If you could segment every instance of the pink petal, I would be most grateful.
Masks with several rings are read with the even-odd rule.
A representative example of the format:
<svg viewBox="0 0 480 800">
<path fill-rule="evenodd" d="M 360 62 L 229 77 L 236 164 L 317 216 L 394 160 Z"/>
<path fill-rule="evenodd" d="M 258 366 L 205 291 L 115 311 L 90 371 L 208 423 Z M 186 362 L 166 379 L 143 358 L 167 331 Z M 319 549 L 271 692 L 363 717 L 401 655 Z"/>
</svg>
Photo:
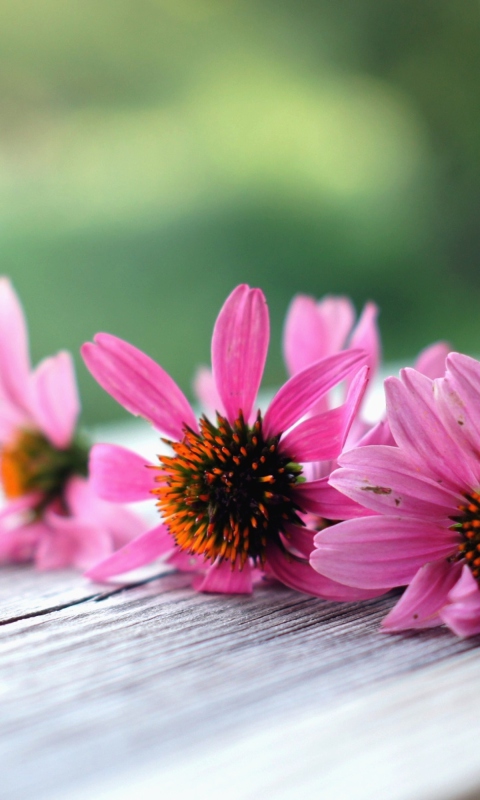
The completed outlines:
<svg viewBox="0 0 480 800">
<path fill-rule="evenodd" d="M 434 480 L 425 476 L 420 469 L 414 467 L 400 448 L 379 445 L 357 448 L 342 455 L 338 462 L 345 468 L 334 471 L 330 477 L 330 484 L 353 500 L 379 513 L 426 518 L 450 525 L 448 517 L 455 513 L 463 497 Z"/>
<path fill-rule="evenodd" d="M 447 595 L 458 579 L 461 569 L 461 565 L 457 563 L 451 563 L 446 560 L 429 562 L 420 568 L 402 596 L 393 609 L 382 622 L 382 628 L 389 632 L 409 629 L 433 627 L 443 623 L 438 613 L 447 600 Z"/>
<path fill-rule="evenodd" d="M 309 411 L 312 406 L 334 386 L 343 380 L 350 372 L 363 366 L 365 356 L 362 351 L 349 350 L 328 357 L 316 363 L 289 379 L 281 388 L 274 397 L 264 417 L 264 433 L 266 437 L 277 435 L 287 430 Z"/>
<path fill-rule="evenodd" d="M 314 549 L 314 538 L 315 532 L 306 527 L 301 526 L 288 523 L 285 526 L 285 537 L 286 545 L 288 550 L 294 550 L 298 552 L 298 554 L 308 559 L 311 553 Z"/>
<path fill-rule="evenodd" d="M 171 549 L 173 541 L 167 527 L 161 524 L 141 535 L 107 558 L 88 570 L 85 575 L 95 581 L 103 581 L 113 576 L 125 573 L 150 563 Z"/>
<path fill-rule="evenodd" d="M 11 529 L 0 530 L 0 563 L 21 563 L 33 561 L 36 547 L 44 527 L 43 523 L 31 523 L 19 525 Z"/>
<path fill-rule="evenodd" d="M 291 490 L 293 499 L 304 512 L 310 512 L 328 520 L 343 520 L 366 516 L 370 512 L 328 484 L 329 476 L 297 485 Z"/>
<path fill-rule="evenodd" d="M 31 410 L 38 427 L 57 448 L 64 449 L 71 443 L 74 433 L 80 409 L 80 405 L 74 369 L 73 360 L 70 353 L 64 351 L 53 357 L 45 359 L 35 370 L 32 376 Z"/>
<path fill-rule="evenodd" d="M 327 295 L 317 303 L 317 312 L 323 321 L 327 332 L 326 336 L 327 340 L 324 355 L 329 355 L 338 352 L 345 347 L 346 340 L 353 326 L 355 318 L 355 310 L 351 301 L 348 297 Z"/>
<path fill-rule="evenodd" d="M 24 409 L 28 409 L 30 388 L 29 383 L 30 364 L 28 341 L 28 337 L 23 309 L 9 279 L 4 277 L 0 279 L 0 395 L 4 395 L 5 399 L 14 405 Z"/>
<path fill-rule="evenodd" d="M 96 494 L 105 500 L 114 502 L 127 503 L 152 499 L 151 491 L 159 484 L 154 479 L 159 473 L 139 455 L 121 446 L 106 444 L 97 444 L 92 449 L 90 455 L 89 469 L 91 486 Z"/>
<path fill-rule="evenodd" d="M 286 316 L 283 338 L 284 357 L 289 375 L 294 375 L 329 354 L 327 341 L 328 329 L 326 322 L 318 310 L 317 304 L 313 298 L 305 295 L 298 295 L 292 300 Z"/>
<path fill-rule="evenodd" d="M 316 533 L 315 544 L 318 549 L 313 552 L 310 560 L 313 567 L 323 575 L 347 585 L 371 589 L 402 586 L 411 582 L 418 569 L 427 562 L 451 556 L 455 552 L 460 536 L 452 530 L 444 529 L 427 521 L 418 519 L 402 519 L 391 516 L 374 516 L 345 521 Z"/>
<path fill-rule="evenodd" d="M 412 464 L 427 472 L 427 476 L 445 481 L 458 490 L 473 485 L 476 481 L 474 469 L 475 464 L 450 436 L 439 416 L 434 395 L 434 384 L 426 377 L 411 369 L 406 369 L 401 372 L 402 382 L 395 378 L 388 378 L 385 382 L 388 418 L 391 430 L 396 442 L 405 452 Z"/>
<path fill-rule="evenodd" d="M 193 585 L 196 590 L 200 592 L 230 594 L 252 594 L 252 570 L 249 562 L 247 560 L 241 572 L 236 566 L 233 570 L 230 561 L 223 561 L 216 562 L 208 568 L 204 576 L 198 576 L 194 578 Z"/>
<path fill-rule="evenodd" d="M 206 367 L 199 367 L 196 372 L 194 379 L 194 390 L 195 394 L 203 408 L 210 412 L 217 412 L 224 415 L 225 411 L 222 401 L 216 387 L 212 371 Z"/>
<path fill-rule="evenodd" d="M 441 341 L 429 346 L 420 352 L 413 367 L 419 372 L 431 379 L 439 378 L 443 376 L 445 372 L 445 364 L 447 356 L 452 347 L 446 342 Z"/>
<path fill-rule="evenodd" d="M 92 488 L 91 481 L 75 475 L 68 482 L 65 493 L 66 504 L 71 515 L 83 521 L 95 524 L 109 533 L 112 545 L 111 549 L 117 549 L 144 532 L 147 526 L 141 518 L 123 506 L 105 501 L 98 497 Z"/>
<path fill-rule="evenodd" d="M 298 591 L 325 599 L 339 601 L 351 601 L 367 599 L 383 594 L 387 589 L 373 591 L 355 588 L 339 584 L 318 573 L 308 564 L 288 556 L 276 545 L 267 545 L 267 562 L 269 569 L 276 579 L 285 585 Z"/>
<path fill-rule="evenodd" d="M 357 441 L 356 446 L 361 447 L 373 445 L 381 445 L 396 446 L 396 444 L 391 433 L 391 430 L 387 419 L 382 419 L 367 431 L 363 435 L 360 440 Z"/>
<path fill-rule="evenodd" d="M 438 401 L 442 414 L 442 420 L 447 427 L 452 437 L 459 443 L 461 447 L 473 457 L 477 463 L 480 455 L 480 421 L 478 411 L 478 407 L 480 399 L 480 363 L 474 359 L 453 352 L 447 359 L 448 368 L 445 379 L 438 381 Z"/>
<path fill-rule="evenodd" d="M 165 558 L 165 562 L 175 567 L 180 572 L 194 572 L 205 571 L 205 560 L 201 557 L 196 556 L 175 546 Z"/>
<path fill-rule="evenodd" d="M 228 419 L 232 424 L 242 410 L 245 420 L 249 419 L 262 378 L 269 342 L 269 320 L 268 309 L 264 295 L 259 289 L 251 289 L 246 285 L 240 285 L 232 292 L 223 305 L 215 324 L 212 340 L 212 365 L 216 388 L 221 399 Z"/>
<path fill-rule="evenodd" d="M 185 424 L 196 431 L 197 424 L 193 410 L 181 390 L 169 375 L 152 359 L 130 344 L 109 334 L 102 333 L 95 336 L 95 344 L 87 343 L 81 348 L 86 365 L 100 385 L 131 413 L 149 420 L 157 429 L 177 440 L 182 438 Z"/>
<path fill-rule="evenodd" d="M 281 441 L 281 448 L 284 453 L 289 453 L 294 461 L 303 462 L 321 461 L 335 459 L 340 454 L 366 388 L 368 377 L 368 367 L 364 367 L 355 377 L 350 387 L 346 403 L 339 407 L 311 417 L 300 423 L 288 433 Z"/>
<path fill-rule="evenodd" d="M 480 594 L 479 585 L 472 575 L 468 566 L 464 566 L 459 580 L 450 590 L 447 603 L 439 612 L 440 617 L 455 634 L 462 637 L 469 637 L 480 633 Z"/>
<path fill-rule="evenodd" d="M 91 566 L 108 555 L 112 549 L 111 536 L 100 525 L 87 522 L 77 518 L 64 516 L 48 511 L 45 515 L 45 521 L 51 531 L 40 540 L 36 554 L 36 566 L 40 569 L 53 569 L 68 566 L 73 566 L 83 570 Z"/>
<path fill-rule="evenodd" d="M 352 334 L 349 344 L 350 348 L 363 350 L 368 354 L 367 362 L 372 377 L 376 374 L 381 355 L 381 351 L 380 338 L 377 324 L 378 308 L 374 303 L 368 302 L 365 306 L 357 324 Z"/>
</svg>

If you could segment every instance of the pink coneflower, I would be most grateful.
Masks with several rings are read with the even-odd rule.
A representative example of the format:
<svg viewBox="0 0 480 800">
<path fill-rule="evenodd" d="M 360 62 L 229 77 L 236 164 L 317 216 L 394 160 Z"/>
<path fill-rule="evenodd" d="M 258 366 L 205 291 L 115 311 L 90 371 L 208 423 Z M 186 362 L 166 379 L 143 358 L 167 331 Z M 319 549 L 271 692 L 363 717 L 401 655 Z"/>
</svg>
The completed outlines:
<svg viewBox="0 0 480 800">
<path fill-rule="evenodd" d="M 158 364 L 129 344 L 108 334 L 99 334 L 82 349 L 86 364 L 99 383 L 130 412 L 144 417 L 167 436 L 172 454 L 160 457 L 155 469 L 146 469 L 140 458 L 124 449 L 101 444 L 92 451 L 91 470 L 98 492 L 109 499 L 138 500 L 154 495 L 164 522 L 88 572 L 94 579 L 104 579 L 149 562 L 162 554 L 179 567 L 201 572 L 194 585 L 204 591 L 249 593 L 252 589 L 252 572 L 266 572 L 293 588 L 316 595 L 338 599 L 351 599 L 379 594 L 341 587 L 314 572 L 308 563 L 314 532 L 303 524 L 305 486 L 303 464 L 339 454 L 367 382 L 364 352 L 356 350 L 336 354 L 317 362 L 293 377 L 277 392 L 264 415 L 254 409 L 266 358 L 269 340 L 269 315 L 263 292 L 241 284 L 228 297 L 215 324 L 212 342 L 212 361 L 215 390 L 222 403 L 214 422 L 202 416 L 199 423 L 184 394 Z M 354 373 L 346 401 L 340 408 L 304 419 L 314 404 L 337 384 Z"/>
<path fill-rule="evenodd" d="M 390 428 L 397 446 L 373 446 L 357 448 L 340 457 L 341 469 L 332 474 L 331 484 L 378 515 L 342 522 L 332 531 L 324 530 L 315 537 L 316 549 L 311 557 L 312 566 L 322 574 L 347 585 L 372 590 L 381 586 L 409 586 L 383 623 L 384 630 L 391 631 L 435 626 L 444 623 L 460 637 L 480 633 L 480 362 L 464 355 L 453 353 L 448 356 L 445 377 L 433 381 L 414 370 L 402 370 L 401 379 L 389 378 L 386 382 L 387 411 Z"/>
<path fill-rule="evenodd" d="M 88 449 L 83 441 L 75 436 L 79 402 L 72 360 L 69 353 L 63 352 L 45 360 L 32 372 L 30 366 L 26 325 L 21 305 L 8 279 L 0 278 L 0 474 L 6 502 L 0 512 L 0 563 L 34 560 L 39 569 L 49 569 L 72 565 L 84 569 L 105 556 L 140 532 L 143 526 L 129 511 L 105 502 L 95 495 L 87 479 Z"/>
</svg>

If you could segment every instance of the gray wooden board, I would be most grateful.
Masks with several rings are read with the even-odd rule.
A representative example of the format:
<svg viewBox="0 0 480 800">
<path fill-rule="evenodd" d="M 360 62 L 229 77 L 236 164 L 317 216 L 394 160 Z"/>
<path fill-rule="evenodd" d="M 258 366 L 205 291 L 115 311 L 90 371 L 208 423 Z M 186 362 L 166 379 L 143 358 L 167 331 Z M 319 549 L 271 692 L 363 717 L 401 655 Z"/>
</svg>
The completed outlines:
<svg viewBox="0 0 480 800">
<path fill-rule="evenodd" d="M 391 596 L 359 604 L 333 604 L 310 598 L 271 583 L 259 586 L 252 598 L 193 594 L 185 575 L 170 575 L 120 592 L 90 584 L 74 573 L 40 574 L 29 568 L 7 568 L 0 578 L 0 713 L 0 798 L 67 797 L 77 791 L 94 800 L 96 787 L 111 779 L 139 782 L 154 766 L 159 775 L 158 796 L 174 797 L 161 791 L 162 772 L 175 763 L 180 774 L 200 751 L 204 767 L 210 753 L 212 771 L 225 760 L 229 744 L 244 733 L 246 743 L 254 738 L 255 730 L 292 732 L 293 753 L 301 754 L 302 744 L 298 719 L 332 718 L 332 734 L 343 737 L 338 746 L 348 766 L 348 742 L 334 721 L 339 712 L 384 687 L 392 698 L 410 676 L 460 664 L 467 655 L 480 661 L 477 638 L 461 641 L 444 629 L 390 636 L 378 632 L 379 621 L 395 601 Z M 278 761 L 277 793 L 262 796 L 280 796 L 283 763 Z M 480 703 L 470 692 L 466 702 L 475 704 L 480 719 Z M 245 794 L 247 798 L 249 766 L 245 763 Z M 477 749 L 473 742 L 471 758 L 475 764 Z M 416 800 L 415 794 L 404 794 L 405 800 Z M 437 703 L 443 703 L 441 686 Z M 429 721 L 418 719 L 419 727 Z"/>
</svg>

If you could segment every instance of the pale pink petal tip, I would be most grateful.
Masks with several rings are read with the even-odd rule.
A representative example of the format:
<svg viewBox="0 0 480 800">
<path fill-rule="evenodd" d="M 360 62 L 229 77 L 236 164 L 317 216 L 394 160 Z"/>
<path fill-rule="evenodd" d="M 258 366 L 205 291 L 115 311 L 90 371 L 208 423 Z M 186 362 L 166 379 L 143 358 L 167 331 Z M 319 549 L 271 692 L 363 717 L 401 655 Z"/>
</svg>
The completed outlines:
<svg viewBox="0 0 480 800">
<path fill-rule="evenodd" d="M 378 308 L 374 303 L 368 302 L 365 306 L 351 337 L 348 347 L 364 350 L 368 356 L 367 362 L 373 378 L 377 370 L 380 359 L 381 353 L 380 337 L 377 324 Z"/>
<path fill-rule="evenodd" d="M 448 595 L 448 601 L 439 613 L 441 618 L 450 629 L 457 635 L 461 637 L 468 637 L 480 634 L 480 589 L 469 568 L 466 564 L 462 570 L 460 578 L 450 591 Z"/>
<path fill-rule="evenodd" d="M 193 386 L 195 394 L 203 408 L 208 412 L 219 412 L 221 415 L 225 413 L 222 401 L 216 387 L 213 375 L 212 370 L 204 366 L 202 366 L 197 369 L 194 379 Z"/>
<path fill-rule="evenodd" d="M 151 491 L 158 485 L 155 481 L 157 471 L 141 457 L 135 453 L 121 446 L 106 444 L 98 444 L 91 449 L 89 466 L 91 486 L 97 495 L 103 499 L 113 502 L 126 503 L 142 501 L 151 497 Z"/>
<path fill-rule="evenodd" d="M 86 576 L 95 581 L 103 581 L 111 577 L 123 574 L 150 563 L 173 547 L 173 540 L 165 525 L 158 525 L 127 544 L 122 548 L 87 571 Z"/>
<path fill-rule="evenodd" d="M 52 357 L 46 359 L 38 365 L 31 377 L 31 411 L 37 425 L 52 443 L 61 450 L 69 446 L 73 437 L 80 409 L 80 403 L 75 375 L 73 360 L 70 353 L 63 351 Z"/>
<path fill-rule="evenodd" d="M 230 561 L 219 561 L 208 567 L 204 576 L 198 576 L 194 578 L 193 585 L 198 592 L 229 594 L 252 594 L 252 570 L 248 560 L 245 564 L 242 571 L 235 565 L 233 569 Z"/>
<path fill-rule="evenodd" d="M 238 417 L 239 410 L 243 411 L 244 419 L 249 419 L 261 382 L 269 344 L 269 315 L 265 297 L 260 289 L 252 289 L 246 285 L 240 285 L 232 292 L 223 305 L 215 324 L 212 340 L 212 365 L 215 384 L 228 418 L 231 423 Z"/>
<path fill-rule="evenodd" d="M 421 351 L 416 360 L 414 366 L 416 370 L 433 380 L 441 377 L 445 374 L 446 359 L 451 349 L 451 345 L 446 342 L 437 342 Z"/>
<path fill-rule="evenodd" d="M 23 309 L 16 293 L 7 277 L 1 277 L 0 282 L 0 396 L 10 403 L 23 409 L 28 409 L 30 396 L 30 362 L 27 329 Z"/>
<path fill-rule="evenodd" d="M 289 375 L 293 375 L 301 371 L 315 362 L 328 355 L 327 326 L 320 313 L 314 298 L 304 295 L 298 295 L 292 300 L 286 316 L 283 338 L 284 357 Z"/>
</svg>

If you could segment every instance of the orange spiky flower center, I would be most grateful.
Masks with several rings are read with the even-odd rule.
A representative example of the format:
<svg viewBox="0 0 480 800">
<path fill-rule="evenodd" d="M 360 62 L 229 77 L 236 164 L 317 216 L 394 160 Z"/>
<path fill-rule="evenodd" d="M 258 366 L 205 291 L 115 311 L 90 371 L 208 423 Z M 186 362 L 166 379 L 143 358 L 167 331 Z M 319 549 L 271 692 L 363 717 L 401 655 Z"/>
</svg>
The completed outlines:
<svg viewBox="0 0 480 800">
<path fill-rule="evenodd" d="M 281 536 L 287 523 L 304 524 L 297 513 L 301 510 L 292 497 L 292 487 L 302 481 L 302 468 L 279 449 L 279 436 L 265 438 L 262 429 L 262 419 L 259 411 L 254 426 L 247 426 L 241 413 L 232 426 L 224 416 L 218 414 L 216 427 L 205 417 L 201 417 L 199 434 L 186 427 L 182 442 L 167 441 L 174 451 L 174 456 L 160 456 L 160 473 L 157 479 L 162 485 L 152 491 L 158 496 L 158 506 L 176 543 L 181 549 L 213 561 L 219 557 L 242 568 L 248 557 L 264 565 L 267 542 L 272 541 L 283 547 Z"/>
<path fill-rule="evenodd" d="M 20 430 L 13 440 L 5 445 L 0 453 L 0 472 L 4 493 L 8 499 L 13 499 L 35 492 L 41 493 L 45 503 L 62 495 L 65 484 L 69 477 L 74 474 L 87 475 L 88 448 L 81 443 L 75 441 L 65 449 L 56 449 L 43 434 L 37 431 Z"/>
<path fill-rule="evenodd" d="M 461 560 L 465 559 L 469 566 L 473 575 L 480 584 L 480 493 L 473 491 L 464 495 L 466 502 L 458 507 L 460 514 L 452 518 L 456 524 L 452 527 L 460 533 L 461 537 L 461 542 L 458 547 L 458 552 L 455 557 L 455 560 Z"/>
</svg>

